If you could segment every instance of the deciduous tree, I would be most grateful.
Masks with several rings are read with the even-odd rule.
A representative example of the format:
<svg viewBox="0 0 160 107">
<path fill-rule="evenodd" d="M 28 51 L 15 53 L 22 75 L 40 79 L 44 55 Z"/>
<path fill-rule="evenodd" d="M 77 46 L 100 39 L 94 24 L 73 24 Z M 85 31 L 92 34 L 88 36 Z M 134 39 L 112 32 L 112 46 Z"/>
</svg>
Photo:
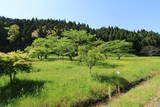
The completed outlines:
<svg viewBox="0 0 160 107">
<path fill-rule="evenodd" d="M 23 53 L 24 54 L 15 52 L 11 52 L 9 53 L 0 53 L 0 74 L 9 75 L 10 79 L 10 83 L 13 83 L 15 79 L 17 73 L 20 72 L 29 72 L 31 70 L 32 66 L 33 65 L 29 62 L 28 57 L 27 55 Z"/>
<path fill-rule="evenodd" d="M 14 42 L 19 36 L 20 31 L 20 27 L 18 25 L 14 24 L 15 25 L 11 25 L 9 28 L 7 40 L 11 41 L 9 42 Z"/>
<path fill-rule="evenodd" d="M 100 48 L 95 47 L 97 48 L 94 48 L 88 51 L 89 52 L 83 51 L 85 50 L 81 48 L 79 51 L 82 51 L 78 53 L 82 53 L 80 54 L 81 56 L 79 57 L 81 57 L 83 62 L 86 64 L 89 69 L 90 74 L 92 71 L 93 65 L 94 67 L 97 63 L 98 62 L 104 59 L 104 54 L 101 53 L 99 49 Z"/>
</svg>

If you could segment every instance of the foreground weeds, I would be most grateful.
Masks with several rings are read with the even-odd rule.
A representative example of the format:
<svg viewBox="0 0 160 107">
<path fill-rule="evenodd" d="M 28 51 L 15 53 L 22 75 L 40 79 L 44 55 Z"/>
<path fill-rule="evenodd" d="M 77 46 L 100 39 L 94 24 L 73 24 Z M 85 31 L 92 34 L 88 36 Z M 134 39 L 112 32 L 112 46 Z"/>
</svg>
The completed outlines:
<svg viewBox="0 0 160 107">
<path fill-rule="evenodd" d="M 1 77 L 0 78 L 0 107 L 54 107 L 58 106 L 61 107 L 80 106 L 84 106 L 98 101 L 104 98 L 114 91 L 118 92 L 118 87 L 125 90 L 129 84 L 134 84 L 135 82 L 157 74 L 160 69 L 160 61 L 158 57 L 126 57 L 119 60 L 112 58 L 100 63 L 93 68 L 92 74 L 89 74 L 87 67 L 77 62 L 76 60 L 72 62 L 67 60 L 54 60 L 57 58 L 49 58 L 49 61 L 34 61 L 34 68 L 39 70 L 39 72 L 25 73 L 21 74 L 17 74 L 17 80 L 12 89 L 9 83 L 9 78 L 5 76 Z"/>
</svg>

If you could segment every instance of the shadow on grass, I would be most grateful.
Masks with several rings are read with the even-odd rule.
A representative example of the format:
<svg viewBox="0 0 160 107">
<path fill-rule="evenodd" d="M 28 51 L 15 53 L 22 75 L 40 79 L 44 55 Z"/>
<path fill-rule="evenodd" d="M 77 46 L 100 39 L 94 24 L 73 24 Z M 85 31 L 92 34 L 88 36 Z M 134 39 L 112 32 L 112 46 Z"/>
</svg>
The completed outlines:
<svg viewBox="0 0 160 107">
<path fill-rule="evenodd" d="M 112 64 L 103 62 L 99 62 L 97 65 L 97 67 L 102 68 L 116 68 L 120 66 L 121 66 L 123 65 Z"/>
<path fill-rule="evenodd" d="M 118 85 L 122 88 L 124 88 L 128 86 L 129 84 L 129 82 L 125 79 L 121 77 L 113 75 L 114 76 L 110 76 L 96 75 L 91 76 L 94 78 L 92 79 L 96 79 L 94 80 L 98 81 L 102 83 L 106 83 L 110 84 L 114 86 Z"/>
<path fill-rule="evenodd" d="M 48 58 L 44 60 L 49 61 L 58 61 L 59 60 L 70 61 L 70 59 L 65 57 L 66 58 L 60 58 L 56 57 L 58 58 Z M 78 59 L 74 59 L 73 57 L 72 61 L 78 61 Z"/>
<path fill-rule="evenodd" d="M 39 81 L 23 80 L 14 80 L 16 81 L 12 84 L 10 84 L 10 83 L 5 86 L 0 88 L 0 99 L 1 103 L 7 104 L 8 102 L 9 104 L 9 101 L 16 98 L 21 97 L 24 95 L 34 95 L 38 94 L 41 90 L 45 82 L 43 81 Z"/>
<path fill-rule="evenodd" d="M 119 60 L 117 58 L 117 61 L 145 61 L 148 59 L 141 58 L 137 59 L 139 58 L 133 58 L 135 57 L 131 58 L 132 59 L 125 57 L 127 58 L 123 58 L 123 57 Z M 116 59 L 115 58 L 115 60 L 116 60 Z"/>
<path fill-rule="evenodd" d="M 111 85 L 112 86 L 116 87 L 117 85 L 121 86 L 119 87 L 122 92 L 123 90 L 123 92 L 127 90 L 125 88 L 129 86 L 129 82 L 125 79 L 121 77 L 114 75 L 107 76 L 95 74 L 92 75 L 93 80 L 97 81 L 101 83 L 106 83 Z M 95 99 L 94 97 L 92 98 L 90 98 L 86 100 L 77 102 L 74 106 L 75 107 L 98 107 L 100 106 L 95 106 L 96 103 L 97 105 L 100 101 L 100 103 L 102 102 L 103 104 L 103 101 L 108 102 L 109 100 L 108 94 L 106 95 L 103 94 L 102 96 L 101 92 L 97 91 L 95 90 L 97 89 L 93 89 L 92 91 L 91 89 L 91 93 L 92 95 L 98 97 L 96 96 L 100 97 Z M 112 90 L 110 90 L 114 92 L 111 92 L 112 96 L 113 96 L 117 93 L 117 89 Z"/>
</svg>

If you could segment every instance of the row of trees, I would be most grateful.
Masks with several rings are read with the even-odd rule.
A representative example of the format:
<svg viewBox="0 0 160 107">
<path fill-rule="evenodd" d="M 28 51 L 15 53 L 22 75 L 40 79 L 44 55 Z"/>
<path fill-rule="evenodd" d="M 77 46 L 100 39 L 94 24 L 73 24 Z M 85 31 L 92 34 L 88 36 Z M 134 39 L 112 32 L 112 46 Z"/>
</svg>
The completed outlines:
<svg viewBox="0 0 160 107">
<path fill-rule="evenodd" d="M 29 55 L 33 57 L 38 57 L 36 58 L 43 60 L 41 59 L 46 59 L 49 54 L 54 54 L 60 56 L 68 56 L 71 61 L 73 57 L 78 55 L 78 47 L 80 46 L 87 45 L 91 45 L 91 41 L 92 42 L 94 43 L 94 39 L 95 35 L 90 34 L 83 30 L 79 31 L 75 30 L 71 30 L 69 31 L 64 31 L 61 38 L 58 36 L 49 35 L 47 38 L 39 38 L 34 40 L 31 46 L 27 47 L 25 50 Z"/>
<path fill-rule="evenodd" d="M 62 38 L 64 36 L 63 32 L 67 30 L 67 31 L 71 29 L 76 30 L 84 30 L 88 33 L 95 35 L 94 39 L 97 39 L 102 40 L 106 42 L 114 40 L 124 40 L 133 44 L 133 49 L 135 50 L 131 53 L 138 54 L 147 55 L 148 50 L 146 53 L 141 52 L 141 50 L 145 47 L 149 46 L 156 47 L 153 49 L 159 48 L 160 46 L 160 34 L 152 31 L 147 31 L 143 30 L 137 31 L 130 31 L 116 27 L 111 27 L 105 28 L 105 27 L 98 29 L 94 29 L 90 28 L 87 24 L 83 24 L 72 22 L 71 21 L 67 22 L 64 20 L 54 20 L 50 19 L 46 20 L 33 19 L 29 20 L 23 19 L 13 19 L 2 17 L 0 17 L 0 51 L 2 51 L 6 52 L 21 49 L 19 50 L 24 50 L 27 46 L 31 45 L 34 40 L 38 38 L 45 38 L 49 36 L 50 35 L 58 36 L 58 38 Z M 81 41 L 84 43 L 87 41 Z"/>
<path fill-rule="evenodd" d="M 80 62 L 82 62 L 88 66 L 88 67 L 91 74 L 91 69 L 100 61 L 102 61 L 106 59 L 111 56 L 117 56 L 120 61 L 120 59 L 122 56 L 126 56 L 130 55 L 130 56 L 133 54 L 128 53 L 132 51 L 132 43 L 126 42 L 127 41 L 113 40 L 115 41 L 105 42 L 103 43 L 95 47 L 96 46 L 91 47 L 85 46 L 80 46 L 78 50 L 78 55 Z"/>
<path fill-rule="evenodd" d="M 132 48 L 132 43 L 127 42 L 123 40 L 117 40 L 106 42 L 100 40 L 95 38 L 96 35 L 93 35 L 83 30 L 80 31 L 76 30 L 71 30 L 69 31 L 64 31 L 62 35 L 64 37 L 59 38 L 58 36 L 52 36 L 54 35 L 49 36 L 46 38 L 39 38 L 34 40 L 31 46 L 28 47 L 24 50 L 32 57 L 34 57 L 40 59 L 40 60 L 47 59 L 48 55 L 53 54 L 58 55 L 56 56 L 62 57 L 67 56 L 72 62 L 73 57 L 78 57 L 79 61 L 86 64 L 89 68 L 91 73 L 92 66 L 96 65 L 97 62 L 107 58 L 110 56 L 117 56 L 119 60 L 122 56 L 128 55 L 133 51 Z"/>
<path fill-rule="evenodd" d="M 28 72 L 31 70 L 32 66 L 28 59 L 29 59 L 30 55 L 31 57 L 35 57 L 42 60 L 47 59 L 48 55 L 53 54 L 58 55 L 56 56 L 62 57 L 67 56 L 72 61 L 73 57 L 78 57 L 79 61 L 87 65 L 91 73 L 91 69 L 95 66 L 98 61 L 101 61 L 112 55 L 117 56 L 119 60 L 122 56 L 129 54 L 132 50 L 132 43 L 127 42 L 123 40 L 117 40 L 106 42 L 103 41 L 96 38 L 96 35 L 91 34 L 84 30 L 70 30 L 62 32 L 61 38 L 59 35 L 54 35 L 52 34 L 47 36 L 47 38 L 38 38 L 34 40 L 32 44 L 25 49 L 25 53 L 24 53 L 20 51 L 5 53 L 0 53 L 0 75 L 9 75 L 10 79 L 10 82 L 13 83 L 15 79 L 17 72 Z M 15 25 L 13 25 L 9 28 L 5 28 L 9 30 L 7 38 L 10 42 L 11 43 L 18 38 L 17 36 L 19 33 L 19 26 Z"/>
</svg>

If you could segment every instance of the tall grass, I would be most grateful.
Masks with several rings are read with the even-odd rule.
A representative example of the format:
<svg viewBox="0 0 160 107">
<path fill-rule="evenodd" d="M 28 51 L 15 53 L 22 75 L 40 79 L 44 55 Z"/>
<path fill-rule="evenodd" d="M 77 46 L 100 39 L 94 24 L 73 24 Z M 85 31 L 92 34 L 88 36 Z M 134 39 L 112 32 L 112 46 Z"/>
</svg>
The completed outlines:
<svg viewBox="0 0 160 107">
<path fill-rule="evenodd" d="M 53 107 L 57 106 L 64 107 L 68 107 L 77 105 L 82 106 L 85 104 L 90 103 L 90 101 L 95 101 L 104 97 L 108 95 L 108 86 L 111 86 L 111 91 L 116 90 L 116 85 L 119 84 L 121 88 L 125 88 L 129 84 L 139 80 L 155 73 L 160 69 L 160 61 L 158 57 L 127 57 L 120 60 L 116 60 L 115 58 L 111 58 L 105 61 L 100 63 L 94 67 L 92 75 L 90 75 L 86 66 L 81 64 L 76 61 L 71 62 L 67 60 L 57 60 L 51 57 L 49 61 L 34 61 L 33 63 L 35 69 L 40 69 L 40 72 L 25 73 L 17 75 L 17 83 L 11 90 L 9 82 L 9 78 L 5 76 L 0 77 L 0 107 L 40 107 Z M 117 76 L 117 71 L 121 73 Z"/>
<path fill-rule="evenodd" d="M 150 80 L 139 86 L 134 88 L 134 89 L 131 90 L 127 93 L 112 101 L 111 101 L 107 107 L 141 107 L 151 100 L 152 97 L 156 97 L 159 96 L 160 84 L 159 86 L 160 80 L 160 74 L 158 74 L 158 75 L 154 77 Z M 154 103 L 150 103 L 153 105 L 148 104 L 144 107 L 156 107 L 156 103 L 152 102 Z"/>
</svg>

